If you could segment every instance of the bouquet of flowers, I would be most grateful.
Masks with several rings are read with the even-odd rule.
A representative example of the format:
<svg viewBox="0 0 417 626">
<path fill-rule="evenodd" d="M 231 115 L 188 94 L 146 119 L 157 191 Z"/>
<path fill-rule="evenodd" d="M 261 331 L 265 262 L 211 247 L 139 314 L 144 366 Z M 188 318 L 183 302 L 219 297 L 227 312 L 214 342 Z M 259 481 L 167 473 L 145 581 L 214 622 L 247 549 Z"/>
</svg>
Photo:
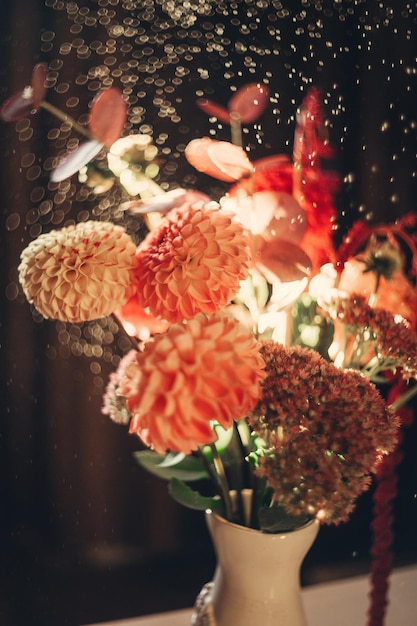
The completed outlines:
<svg viewBox="0 0 417 626">
<path fill-rule="evenodd" d="M 417 390 L 411 381 L 417 377 L 416 292 L 414 286 L 417 258 L 413 231 L 417 223 L 414 214 L 387 226 L 356 222 L 337 250 L 332 243 L 336 214 L 332 200 L 338 188 L 338 177 L 323 169 L 323 161 L 331 155 L 318 89 L 310 89 L 298 110 L 292 158 L 275 154 L 252 164 L 242 145 L 241 125 L 253 122 L 269 102 L 266 85 L 253 83 L 238 90 L 226 108 L 204 99 L 196 104 L 232 127 L 231 143 L 206 137 L 190 141 L 185 152 L 188 162 L 199 171 L 231 184 L 228 193 L 216 203 L 196 189 L 173 189 L 164 193 L 155 181 L 158 170 L 157 151 L 148 135 L 132 135 L 121 138 L 126 112 L 122 95 L 114 88 L 101 93 L 91 105 L 88 129 L 74 124 L 88 139 L 56 165 L 51 177 L 57 182 L 80 171 L 81 180 L 102 194 L 116 181 L 128 194 L 121 209 L 146 222 L 149 233 L 139 243 L 118 223 L 87 220 L 39 235 L 22 253 L 18 276 L 27 299 L 45 318 L 77 323 L 113 315 L 130 338 L 132 349 L 122 356 L 116 372 L 112 373 L 104 399 L 103 412 L 138 436 L 145 447 L 135 457 L 145 468 L 168 481 L 170 493 L 178 502 L 196 509 L 213 509 L 230 520 L 271 533 L 292 529 L 315 517 L 327 525 L 347 520 L 358 498 L 398 444 L 403 406 Z M 31 85 L 2 105 L 2 119 L 11 122 L 43 107 L 62 115 L 45 102 L 47 67 L 36 66 Z"/>
</svg>

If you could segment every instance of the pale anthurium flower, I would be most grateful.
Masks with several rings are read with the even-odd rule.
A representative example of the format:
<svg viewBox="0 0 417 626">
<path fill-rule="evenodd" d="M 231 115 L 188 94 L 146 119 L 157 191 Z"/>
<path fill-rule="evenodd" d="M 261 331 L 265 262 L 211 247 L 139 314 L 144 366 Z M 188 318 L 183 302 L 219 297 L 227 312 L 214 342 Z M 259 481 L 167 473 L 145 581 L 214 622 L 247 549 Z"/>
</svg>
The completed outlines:
<svg viewBox="0 0 417 626">
<path fill-rule="evenodd" d="M 169 450 L 188 454 L 200 446 L 216 441 L 216 434 L 212 423 L 217 422 L 225 429 L 231 428 L 233 420 L 243 418 L 259 399 L 260 388 L 259 384 L 264 376 L 264 363 L 259 351 L 259 343 L 240 323 L 223 312 L 208 317 L 201 313 L 188 322 L 172 325 L 165 334 L 157 336 L 144 344 L 143 351 L 137 352 L 135 360 L 128 365 L 119 390 L 126 399 L 127 406 L 132 415 L 129 432 L 136 434 L 149 446 L 159 453 L 164 453 Z"/>
<path fill-rule="evenodd" d="M 239 193 L 233 196 L 226 196 L 220 201 L 222 208 L 233 211 L 241 223 L 254 235 L 262 235 L 266 241 L 281 239 L 298 244 L 301 240 L 307 228 L 307 220 L 305 211 L 293 196 L 281 191 L 274 191 L 264 190 L 256 192 L 251 195 Z"/>
<path fill-rule="evenodd" d="M 139 195 L 151 190 L 152 194 L 160 192 L 159 186 L 152 180 L 159 173 L 159 166 L 156 160 L 158 151 L 157 147 L 153 145 L 151 136 L 143 134 L 133 134 L 119 139 L 112 144 L 107 155 L 107 159 L 109 168 L 118 178 L 121 184 L 132 197 Z"/>
<path fill-rule="evenodd" d="M 316 299 L 325 299 L 323 300 L 331 299 L 337 292 L 335 285 L 338 275 L 332 263 L 327 263 L 320 267 L 320 272 L 316 274 L 310 279 L 308 287 L 308 292 L 310 296 Z"/>
<path fill-rule="evenodd" d="M 273 500 L 284 506 L 289 513 L 295 515 L 306 514 L 318 517 L 324 524 L 337 523 L 347 520 L 359 495 L 369 487 L 371 476 L 376 470 L 384 455 L 392 451 L 397 443 L 399 420 L 388 407 L 375 386 L 357 370 L 341 370 L 321 357 L 316 351 L 295 346 L 285 347 L 272 341 L 262 343 L 261 353 L 265 360 L 267 377 L 261 382 L 262 395 L 258 405 L 249 415 L 249 422 L 265 443 L 264 453 L 260 455 L 258 474 L 265 477 L 273 492 Z"/>
<path fill-rule="evenodd" d="M 288 193 L 264 190 L 252 194 L 238 193 L 232 196 L 225 196 L 220 202 L 222 208 L 234 212 L 237 218 L 242 224 L 253 236 L 253 245 L 255 252 L 253 256 L 253 270 L 265 278 L 272 287 L 272 292 L 268 308 L 272 311 L 280 311 L 296 300 L 306 287 L 311 266 L 311 261 L 298 245 L 304 235 L 307 225 L 306 214 L 297 201 Z"/>
<path fill-rule="evenodd" d="M 249 240 L 242 226 L 233 219 L 233 215 L 219 209 L 215 203 L 204 205 L 200 203 L 193 205 L 185 205 L 170 212 L 155 230 L 151 231 L 138 247 L 137 294 L 139 304 L 153 315 L 171 322 L 175 322 L 190 319 L 200 312 L 211 314 L 220 310 L 230 302 L 238 290 L 240 281 L 245 278 L 250 265 L 251 253 Z"/>
<path fill-rule="evenodd" d="M 141 134 L 133 134 L 116 140 L 111 146 L 107 156 L 109 167 L 114 174 L 119 177 L 124 170 L 132 166 L 143 166 L 152 163 L 158 153 L 158 149 L 152 144 L 152 139 L 149 135 Z"/>
<path fill-rule="evenodd" d="M 124 228 L 109 222 L 86 221 L 41 235 L 27 246 L 22 253 L 19 268 L 19 278 L 26 297 L 44 317 L 69 322 L 83 322 L 105 317 L 124 304 L 135 291 L 136 248 L 135 244 Z"/>
<path fill-rule="evenodd" d="M 114 176 L 110 175 L 100 168 L 96 167 L 94 162 L 91 162 L 79 170 L 78 180 L 86 185 L 93 190 L 95 194 L 102 194 L 107 192 L 113 187 L 115 180 Z"/>
<path fill-rule="evenodd" d="M 228 142 L 215 140 L 208 137 L 201 137 L 193 140 L 187 144 L 185 151 L 185 156 L 190 164 L 199 171 L 218 179 L 228 182 L 235 182 L 248 175 L 253 171 L 253 167 L 245 151 L 240 146 Z"/>
</svg>

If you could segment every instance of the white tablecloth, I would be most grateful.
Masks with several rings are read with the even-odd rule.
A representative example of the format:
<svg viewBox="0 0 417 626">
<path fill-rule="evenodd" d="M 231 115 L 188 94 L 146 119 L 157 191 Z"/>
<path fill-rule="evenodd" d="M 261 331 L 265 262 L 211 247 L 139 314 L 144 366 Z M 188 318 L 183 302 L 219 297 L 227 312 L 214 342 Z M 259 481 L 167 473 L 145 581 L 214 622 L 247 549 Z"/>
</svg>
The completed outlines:
<svg viewBox="0 0 417 626">
<path fill-rule="evenodd" d="M 324 584 L 314 585 L 303 589 L 303 599 L 309 626 L 366 626 L 369 603 L 369 580 L 367 576 L 344 579 Z M 389 597 L 389 604 L 385 626 L 417 626 L 417 566 L 409 566 L 395 570 L 391 577 Z M 162 613 L 143 617 L 97 624 L 94 626 L 190 626 L 191 609 L 185 609 L 177 611 Z"/>
</svg>

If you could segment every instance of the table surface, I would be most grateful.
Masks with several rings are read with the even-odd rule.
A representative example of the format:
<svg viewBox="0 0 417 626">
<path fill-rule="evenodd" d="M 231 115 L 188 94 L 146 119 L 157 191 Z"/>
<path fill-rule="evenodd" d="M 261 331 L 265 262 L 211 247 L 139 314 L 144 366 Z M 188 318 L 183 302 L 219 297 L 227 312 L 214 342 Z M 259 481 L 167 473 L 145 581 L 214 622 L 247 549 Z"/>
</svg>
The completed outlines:
<svg viewBox="0 0 417 626">
<path fill-rule="evenodd" d="M 309 626 L 366 626 L 369 603 L 369 580 L 367 576 L 338 580 L 333 582 L 306 587 L 302 591 L 303 600 Z M 394 571 L 390 580 L 389 603 L 386 619 L 384 626 L 415 626 L 417 622 L 417 566 L 407 566 Z M 136 618 L 97 624 L 94 626 L 189 626 L 191 619 L 191 608 Z"/>
</svg>

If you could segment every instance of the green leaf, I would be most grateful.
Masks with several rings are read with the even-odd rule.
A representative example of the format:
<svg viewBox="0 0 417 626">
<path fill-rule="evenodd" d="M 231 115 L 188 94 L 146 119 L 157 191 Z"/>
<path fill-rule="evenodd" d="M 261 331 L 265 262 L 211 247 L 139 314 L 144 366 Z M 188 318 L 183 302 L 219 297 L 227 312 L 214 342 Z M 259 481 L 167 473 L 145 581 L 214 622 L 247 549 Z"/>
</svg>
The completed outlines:
<svg viewBox="0 0 417 626">
<path fill-rule="evenodd" d="M 192 489 L 182 481 L 175 478 L 172 478 L 169 483 L 169 492 L 173 499 L 183 506 L 196 510 L 203 510 L 212 509 L 210 510 L 221 512 L 223 508 L 222 501 L 218 498 L 203 496 L 198 492 Z"/>
<path fill-rule="evenodd" d="M 200 459 L 196 457 L 179 454 L 173 454 L 161 455 L 149 450 L 134 452 L 134 459 L 146 470 L 150 473 L 166 480 L 174 478 L 186 481 L 195 481 L 205 479 L 208 475 Z"/>
<path fill-rule="evenodd" d="M 260 508 L 258 514 L 259 515 L 260 529 L 266 533 L 280 533 L 294 530 L 306 524 L 311 518 L 306 515 L 295 516 L 288 514 L 282 506 L 274 505 L 273 506 Z"/>
<path fill-rule="evenodd" d="M 233 427 L 226 430 L 219 424 L 215 422 L 214 429 L 217 436 L 217 439 L 214 444 L 219 454 L 222 455 L 232 440 L 233 436 Z M 213 460 L 213 454 L 210 446 L 203 446 L 203 452 L 207 459 L 211 461 Z"/>
<path fill-rule="evenodd" d="M 165 455 L 165 456 L 159 465 L 162 468 L 166 468 L 174 466 L 179 464 L 187 458 L 187 457 L 188 456 L 183 453 L 174 453 L 170 452 Z"/>
</svg>

